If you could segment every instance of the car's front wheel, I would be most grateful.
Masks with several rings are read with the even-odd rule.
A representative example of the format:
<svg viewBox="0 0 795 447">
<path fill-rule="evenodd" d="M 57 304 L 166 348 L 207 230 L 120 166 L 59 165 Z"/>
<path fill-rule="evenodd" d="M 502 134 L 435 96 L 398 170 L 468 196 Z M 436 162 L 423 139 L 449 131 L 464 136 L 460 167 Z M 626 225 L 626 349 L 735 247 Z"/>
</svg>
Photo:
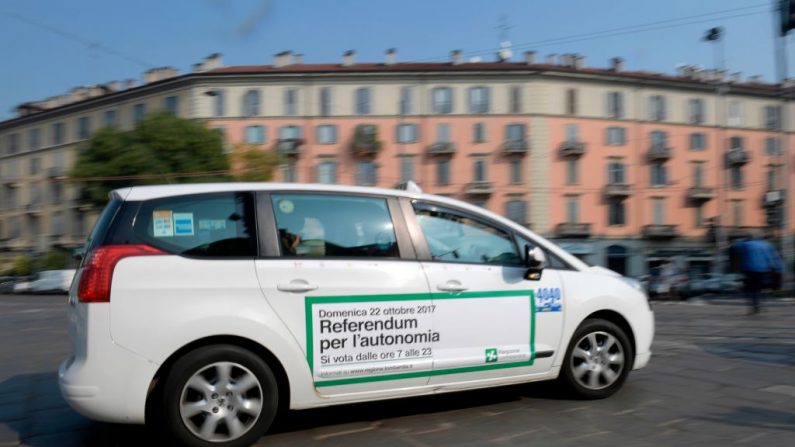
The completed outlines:
<svg viewBox="0 0 795 447">
<path fill-rule="evenodd" d="M 634 355 L 628 338 L 624 331 L 612 322 L 600 319 L 588 319 L 575 332 L 568 347 L 560 375 L 560 379 L 566 387 L 578 397 L 589 399 L 598 399 L 608 397 L 617 391 L 624 383 L 633 363 Z"/>
<path fill-rule="evenodd" d="M 234 447 L 251 445 L 266 432 L 275 417 L 278 405 L 278 391 L 276 379 L 266 362 L 248 350 L 228 345 L 214 345 L 192 351 L 176 361 L 167 376 L 163 394 L 166 430 L 183 445 L 200 446 Z"/>
</svg>

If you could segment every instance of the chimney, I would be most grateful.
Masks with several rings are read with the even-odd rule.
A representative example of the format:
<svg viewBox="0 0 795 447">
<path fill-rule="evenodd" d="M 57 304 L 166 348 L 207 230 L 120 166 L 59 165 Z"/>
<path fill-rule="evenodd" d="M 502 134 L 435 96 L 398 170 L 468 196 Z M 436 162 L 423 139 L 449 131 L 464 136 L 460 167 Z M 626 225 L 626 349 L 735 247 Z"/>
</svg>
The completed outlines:
<svg viewBox="0 0 795 447">
<path fill-rule="evenodd" d="M 748 78 L 748 82 L 754 84 L 758 84 L 762 83 L 762 79 L 763 79 L 761 75 L 753 75 Z"/>
<path fill-rule="evenodd" d="M 214 70 L 223 66 L 222 57 L 221 53 L 213 53 L 206 57 L 202 64 L 204 71 Z"/>
<path fill-rule="evenodd" d="M 580 69 L 584 68 L 585 64 L 585 56 L 579 55 L 580 54 L 576 54 L 572 56 L 573 60 L 573 64 L 574 68 L 579 70 Z"/>
<path fill-rule="evenodd" d="M 279 68 L 291 65 L 292 64 L 293 56 L 291 51 L 287 50 L 279 53 L 275 55 L 274 63 L 274 67 Z"/>
<path fill-rule="evenodd" d="M 342 65 L 345 66 L 353 66 L 355 63 L 355 50 L 348 50 L 343 54 L 343 58 Z"/>
<path fill-rule="evenodd" d="M 293 64 L 303 64 L 303 54 L 297 53 L 293 55 Z"/>
<path fill-rule="evenodd" d="M 148 70 L 144 73 L 144 79 L 145 83 L 151 83 L 177 76 L 178 73 L 176 69 L 172 67 L 159 67 Z"/>
<path fill-rule="evenodd" d="M 128 79 L 124 81 L 123 88 L 126 89 L 130 89 L 135 87 L 136 85 L 136 81 L 133 79 Z"/>
<path fill-rule="evenodd" d="M 453 65 L 458 65 L 462 63 L 463 61 L 462 54 L 461 50 L 454 50 L 452 51 L 451 52 L 451 61 Z"/>
<path fill-rule="evenodd" d="M 396 62 L 396 50 L 395 48 L 391 48 L 387 50 L 386 49 L 385 58 L 385 65 L 394 65 Z"/>
<path fill-rule="evenodd" d="M 740 83 L 742 78 L 742 73 L 740 72 L 733 72 L 729 77 L 729 82 L 734 83 Z"/>
<path fill-rule="evenodd" d="M 536 53 L 535 51 L 525 51 L 524 54 L 525 63 L 528 65 L 532 65 L 535 63 L 535 59 Z"/>
<path fill-rule="evenodd" d="M 619 57 L 613 57 L 610 61 L 610 69 L 615 72 L 619 72 L 624 71 L 624 59 L 623 59 Z"/>
<path fill-rule="evenodd" d="M 548 65 L 555 65 L 557 54 L 553 53 L 546 56 L 546 61 L 544 62 Z"/>
</svg>

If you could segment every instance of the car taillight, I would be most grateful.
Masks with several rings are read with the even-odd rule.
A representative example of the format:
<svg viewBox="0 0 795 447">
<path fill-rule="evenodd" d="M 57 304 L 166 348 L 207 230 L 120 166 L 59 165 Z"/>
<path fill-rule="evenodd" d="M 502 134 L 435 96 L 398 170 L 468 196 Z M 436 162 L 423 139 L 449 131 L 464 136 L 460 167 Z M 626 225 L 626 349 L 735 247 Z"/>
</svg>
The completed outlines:
<svg viewBox="0 0 795 447">
<path fill-rule="evenodd" d="M 102 246 L 93 251 L 84 262 L 78 288 L 78 298 L 80 302 L 86 303 L 109 302 L 112 277 L 116 264 L 122 259 L 128 257 L 139 256 L 162 255 L 166 253 L 156 248 L 143 244 L 132 244 L 130 245 L 112 245 Z"/>
</svg>

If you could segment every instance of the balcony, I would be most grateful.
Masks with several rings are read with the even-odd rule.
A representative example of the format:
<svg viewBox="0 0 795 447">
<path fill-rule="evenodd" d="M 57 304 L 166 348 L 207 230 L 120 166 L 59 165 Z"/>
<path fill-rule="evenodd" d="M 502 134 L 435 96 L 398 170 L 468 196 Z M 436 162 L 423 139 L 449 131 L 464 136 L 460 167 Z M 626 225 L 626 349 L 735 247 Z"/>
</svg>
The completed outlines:
<svg viewBox="0 0 795 447">
<path fill-rule="evenodd" d="M 38 203 L 32 203 L 25 206 L 25 213 L 29 215 L 41 215 L 43 210 L 42 204 Z"/>
<path fill-rule="evenodd" d="M 477 181 L 466 184 L 465 193 L 472 196 L 478 196 L 489 195 L 493 193 L 494 186 L 493 182 L 481 181 Z"/>
<path fill-rule="evenodd" d="M 731 167 L 732 166 L 741 166 L 747 164 L 750 160 L 750 153 L 739 148 L 729 150 L 726 154 L 726 165 Z"/>
<path fill-rule="evenodd" d="M 558 150 L 560 158 L 571 158 L 580 157 L 584 155 L 586 151 L 586 144 L 582 142 L 576 141 L 563 141 L 559 146 Z"/>
<path fill-rule="evenodd" d="M 453 155 L 455 152 L 455 147 L 454 143 L 450 142 L 436 142 L 429 145 L 427 151 L 428 154 L 434 156 L 442 156 Z"/>
<path fill-rule="evenodd" d="M 633 195 L 630 189 L 630 185 L 621 183 L 610 183 L 605 185 L 604 192 L 605 196 L 616 198 L 625 198 Z"/>
<path fill-rule="evenodd" d="M 647 239 L 670 239 L 678 237 L 677 227 L 676 225 L 660 224 L 652 224 L 650 225 L 645 225 L 642 230 L 643 237 Z"/>
<path fill-rule="evenodd" d="M 65 176 L 66 175 L 66 171 L 63 167 L 57 166 L 49 168 L 47 172 L 48 178 L 55 180 Z"/>
<path fill-rule="evenodd" d="M 382 142 L 378 140 L 377 129 L 376 125 L 366 124 L 361 124 L 356 126 L 351 144 L 351 150 L 353 155 L 357 157 L 375 157 L 381 149 L 382 145 Z"/>
<path fill-rule="evenodd" d="M 527 153 L 529 149 L 529 143 L 525 140 L 515 140 L 513 141 L 505 141 L 502 146 L 502 150 L 504 154 L 511 155 L 523 155 Z"/>
<path fill-rule="evenodd" d="M 715 193 L 713 188 L 707 187 L 690 187 L 687 192 L 687 199 L 693 202 L 698 202 L 711 200 L 715 197 Z"/>
<path fill-rule="evenodd" d="M 647 157 L 649 161 L 665 161 L 669 160 L 672 156 L 672 149 L 665 144 L 653 144 L 647 153 Z"/>
<path fill-rule="evenodd" d="M 782 190 L 766 191 L 763 197 L 763 206 L 767 208 L 772 207 L 783 205 L 784 199 L 784 191 Z"/>
<path fill-rule="evenodd" d="M 555 230 L 557 237 L 574 238 L 588 238 L 591 234 L 591 223 L 576 223 L 564 222 L 557 225 Z"/>
<path fill-rule="evenodd" d="M 16 188 L 20 186 L 21 182 L 20 178 L 15 174 L 4 176 L 0 179 L 0 183 L 5 186 L 11 188 Z"/>
<path fill-rule="evenodd" d="M 278 139 L 276 147 L 277 151 L 279 154 L 291 157 L 298 156 L 303 152 L 304 140 L 299 138 L 288 138 L 284 139 Z"/>
</svg>

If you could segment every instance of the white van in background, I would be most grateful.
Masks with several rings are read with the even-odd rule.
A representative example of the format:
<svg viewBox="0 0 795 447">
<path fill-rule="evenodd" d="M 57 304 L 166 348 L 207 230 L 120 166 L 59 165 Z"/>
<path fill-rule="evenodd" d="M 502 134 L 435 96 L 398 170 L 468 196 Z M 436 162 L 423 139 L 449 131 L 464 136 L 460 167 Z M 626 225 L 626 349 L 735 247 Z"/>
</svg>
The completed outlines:
<svg viewBox="0 0 795 447">
<path fill-rule="evenodd" d="M 30 283 L 30 288 L 27 292 L 34 293 L 68 293 L 73 279 L 76 272 L 74 269 L 66 269 L 64 270 L 57 270 L 43 271 L 37 274 L 37 278 Z"/>
</svg>

